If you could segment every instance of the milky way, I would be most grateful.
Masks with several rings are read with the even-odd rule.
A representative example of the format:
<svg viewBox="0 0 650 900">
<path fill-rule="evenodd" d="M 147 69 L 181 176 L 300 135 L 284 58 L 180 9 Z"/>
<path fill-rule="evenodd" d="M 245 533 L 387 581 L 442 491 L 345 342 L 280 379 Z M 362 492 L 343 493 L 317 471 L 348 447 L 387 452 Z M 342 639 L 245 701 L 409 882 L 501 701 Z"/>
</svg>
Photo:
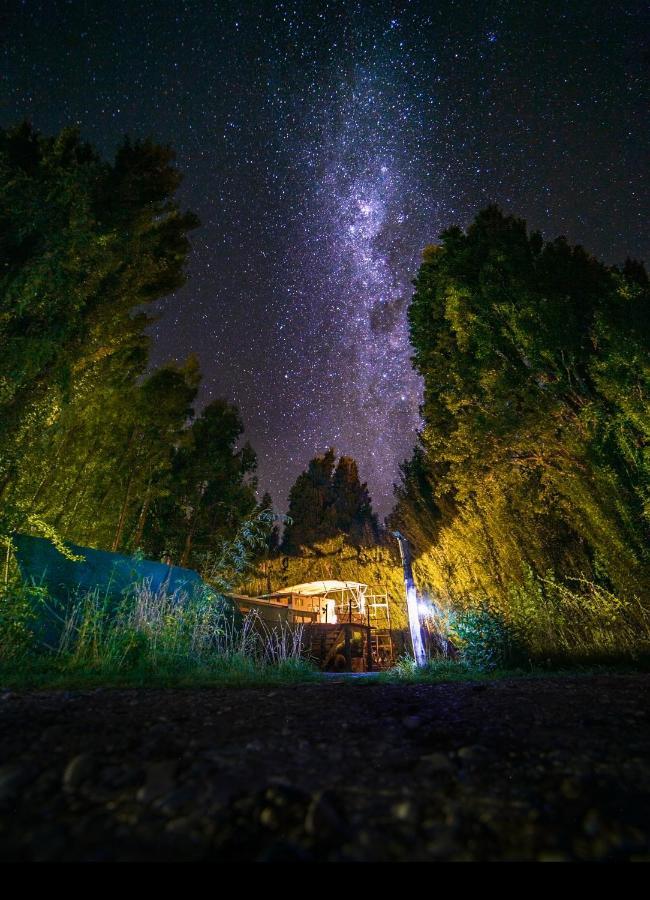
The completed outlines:
<svg viewBox="0 0 650 900">
<path fill-rule="evenodd" d="M 204 374 L 201 402 L 223 395 L 237 404 L 258 457 L 260 489 L 270 489 L 280 509 L 293 480 L 314 454 L 330 446 L 356 457 L 381 514 L 388 512 L 399 461 L 410 454 L 419 420 L 420 384 L 411 368 L 406 311 L 422 249 L 451 224 L 466 226 L 486 202 L 497 202 L 550 237 L 563 233 L 609 262 L 648 255 L 647 204 L 641 186 L 647 163 L 647 55 L 643 54 L 644 4 L 587 0 L 539 2 L 273 2 L 65 2 L 10 2 L 1 22 L 5 93 L 0 126 L 28 117 L 38 129 L 50 133 L 72 123 L 104 153 L 111 154 L 124 133 L 172 143 L 185 178 L 178 200 L 199 215 L 203 226 L 193 234 L 187 285 L 159 304 L 160 319 L 152 328 L 154 363 L 198 353 Z"/>
</svg>

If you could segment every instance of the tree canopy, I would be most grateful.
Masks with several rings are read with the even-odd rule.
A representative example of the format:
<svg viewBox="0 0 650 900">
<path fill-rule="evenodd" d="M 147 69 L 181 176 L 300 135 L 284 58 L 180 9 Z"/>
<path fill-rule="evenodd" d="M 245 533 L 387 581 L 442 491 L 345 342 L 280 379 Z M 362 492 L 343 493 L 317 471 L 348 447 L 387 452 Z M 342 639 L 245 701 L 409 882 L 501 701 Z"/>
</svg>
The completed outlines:
<svg viewBox="0 0 650 900">
<path fill-rule="evenodd" d="M 372 505 L 366 482 L 361 484 L 356 463 L 351 457 L 341 456 L 337 464 L 335 450 L 331 448 L 311 460 L 306 471 L 299 475 L 290 491 L 288 515 L 291 521 L 285 529 L 282 547 L 285 552 L 296 553 L 303 547 L 309 546 L 339 534 L 347 535 L 353 544 L 367 544 L 376 539 L 378 527 L 376 515 L 372 512 Z"/>
<path fill-rule="evenodd" d="M 649 492 L 650 308 L 647 276 L 640 265 L 629 261 L 622 269 L 607 267 L 562 237 L 546 243 L 538 233 L 528 233 L 525 222 L 488 206 L 465 232 L 453 227 L 442 234 L 440 244 L 426 249 L 408 314 L 415 367 L 424 379 L 423 428 L 414 457 L 404 465 L 393 522 L 405 531 L 430 564 L 437 590 L 460 596 L 479 591 L 496 597 L 528 572 L 591 577 L 625 595 L 640 595 L 649 588 Z"/>
<path fill-rule="evenodd" d="M 197 564 L 208 543 L 236 531 L 240 518 L 255 506 L 252 449 L 236 446 L 243 427 L 236 408 L 216 399 L 197 417 L 193 409 L 201 376 L 196 358 L 150 371 L 148 327 L 154 319 L 146 307 L 181 286 L 190 245 L 186 234 L 199 223 L 192 213 L 181 211 L 173 197 L 181 181 L 171 149 L 148 141 L 121 143 L 113 162 L 106 161 L 71 128 L 47 138 L 25 124 L 0 133 L 0 469 L 1 533 L 35 527 L 82 544 L 121 551 L 174 552 L 176 562 Z"/>
</svg>

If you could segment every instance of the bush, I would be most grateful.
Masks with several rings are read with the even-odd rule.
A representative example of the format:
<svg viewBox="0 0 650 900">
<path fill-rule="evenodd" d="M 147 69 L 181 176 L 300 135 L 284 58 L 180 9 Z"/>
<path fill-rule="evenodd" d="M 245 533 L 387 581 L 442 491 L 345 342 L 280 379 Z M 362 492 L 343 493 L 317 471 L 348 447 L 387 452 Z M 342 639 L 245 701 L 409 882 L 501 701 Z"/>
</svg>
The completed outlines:
<svg viewBox="0 0 650 900">
<path fill-rule="evenodd" d="M 4 587 L 0 593 L 0 659 L 8 661 L 18 658 L 29 652 L 33 642 L 33 628 L 36 618 L 34 607 L 39 595 L 39 589 L 35 587 L 28 589 L 23 589 L 22 585 L 11 584 Z"/>
<path fill-rule="evenodd" d="M 526 655 L 512 626 L 508 625 L 502 615 L 484 606 L 476 609 L 467 610 L 457 615 L 454 626 L 455 636 L 459 646 L 461 661 L 469 667 L 482 671 L 490 671 L 495 669 L 516 667 L 525 661 Z"/>
</svg>

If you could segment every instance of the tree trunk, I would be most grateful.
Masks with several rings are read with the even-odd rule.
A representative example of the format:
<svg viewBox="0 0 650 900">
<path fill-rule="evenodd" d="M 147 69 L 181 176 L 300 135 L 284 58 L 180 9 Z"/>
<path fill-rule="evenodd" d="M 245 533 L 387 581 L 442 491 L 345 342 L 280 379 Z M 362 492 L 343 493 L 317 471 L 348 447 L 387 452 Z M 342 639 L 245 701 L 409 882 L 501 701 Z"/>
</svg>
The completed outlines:
<svg viewBox="0 0 650 900">
<path fill-rule="evenodd" d="M 141 543 L 151 501 L 150 480 L 149 483 L 139 517 L 136 533 L 134 539 L 134 545 L 137 549 Z"/>
<path fill-rule="evenodd" d="M 114 552 L 116 552 L 120 544 L 122 538 L 130 494 L 133 477 L 133 472 L 131 471 L 128 481 L 116 532 L 111 549 Z"/>
</svg>

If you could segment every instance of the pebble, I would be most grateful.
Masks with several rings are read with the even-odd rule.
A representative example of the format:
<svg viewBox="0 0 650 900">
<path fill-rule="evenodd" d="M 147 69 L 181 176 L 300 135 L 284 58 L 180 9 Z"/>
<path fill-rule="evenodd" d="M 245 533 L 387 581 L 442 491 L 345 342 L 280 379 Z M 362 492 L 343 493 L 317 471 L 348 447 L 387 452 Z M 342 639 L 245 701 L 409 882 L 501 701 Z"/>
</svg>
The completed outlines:
<svg viewBox="0 0 650 900">
<path fill-rule="evenodd" d="M 0 769 L 0 801 L 12 799 L 20 789 L 28 781 L 28 773 L 26 768 L 19 763 L 3 765 Z"/>
<path fill-rule="evenodd" d="M 304 827 L 307 834 L 320 836 L 326 839 L 344 830 L 344 823 L 335 808 L 328 792 L 317 792 L 313 797 L 308 808 L 304 823 Z"/>
<path fill-rule="evenodd" d="M 95 766 L 94 761 L 90 754 L 82 753 L 71 759 L 67 765 L 64 771 L 62 780 L 63 786 L 66 790 L 74 790 L 91 777 Z"/>
<path fill-rule="evenodd" d="M 454 767 L 452 762 L 447 755 L 439 752 L 426 755 L 420 757 L 420 761 L 426 765 L 431 772 L 452 772 Z"/>
<path fill-rule="evenodd" d="M 170 793 L 174 786 L 174 778 L 178 764 L 174 761 L 162 761 L 149 766 L 147 770 L 146 781 L 143 787 L 137 792 L 136 797 L 141 803 L 148 804 L 166 794 Z"/>
<path fill-rule="evenodd" d="M 484 748 L 477 745 L 471 745 L 469 746 L 461 747 L 457 752 L 458 758 L 465 762 L 475 761 L 484 755 Z"/>
</svg>

